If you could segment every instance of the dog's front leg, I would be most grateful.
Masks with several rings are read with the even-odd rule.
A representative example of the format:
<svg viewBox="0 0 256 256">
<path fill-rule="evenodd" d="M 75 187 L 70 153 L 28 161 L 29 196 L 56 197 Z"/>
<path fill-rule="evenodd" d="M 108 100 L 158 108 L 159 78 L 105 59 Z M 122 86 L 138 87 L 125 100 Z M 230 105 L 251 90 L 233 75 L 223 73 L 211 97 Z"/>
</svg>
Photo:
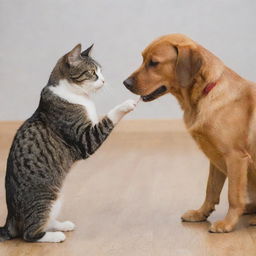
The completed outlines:
<svg viewBox="0 0 256 256">
<path fill-rule="evenodd" d="M 220 233 L 232 231 L 235 227 L 240 217 L 243 213 L 245 206 L 246 193 L 247 181 L 248 160 L 248 156 L 242 154 L 238 152 L 234 152 L 228 155 L 226 159 L 227 174 L 228 180 L 228 189 L 229 209 L 227 214 L 223 220 L 213 223 L 210 228 L 209 232 L 216 232 Z"/>
<path fill-rule="evenodd" d="M 221 191 L 223 187 L 226 177 L 227 176 L 218 169 L 211 163 L 210 162 L 210 166 L 208 179 L 205 200 L 202 206 L 197 210 L 190 210 L 185 213 L 182 217 L 182 221 L 194 222 L 205 221 L 211 213 L 215 209 L 215 205 L 219 203 L 219 199 Z"/>
</svg>

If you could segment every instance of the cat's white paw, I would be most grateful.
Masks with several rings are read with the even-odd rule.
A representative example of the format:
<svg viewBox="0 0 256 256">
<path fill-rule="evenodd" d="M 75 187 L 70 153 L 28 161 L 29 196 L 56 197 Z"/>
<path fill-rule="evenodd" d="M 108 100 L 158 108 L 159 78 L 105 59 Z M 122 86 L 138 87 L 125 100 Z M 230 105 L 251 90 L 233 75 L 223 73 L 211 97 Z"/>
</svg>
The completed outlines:
<svg viewBox="0 0 256 256">
<path fill-rule="evenodd" d="M 135 109 L 135 108 L 137 104 L 138 103 L 134 100 L 131 99 L 127 100 L 121 104 L 120 105 L 118 109 L 121 112 L 127 113 Z"/>
<path fill-rule="evenodd" d="M 64 233 L 62 232 L 46 232 L 44 236 L 36 242 L 50 242 L 55 243 L 62 242 L 64 241 L 66 237 Z"/>
<path fill-rule="evenodd" d="M 64 231 L 71 231 L 75 229 L 75 224 L 70 221 L 66 221 L 62 222 L 55 220 L 51 222 L 48 228 L 48 230 L 62 231 L 66 232 Z"/>
<path fill-rule="evenodd" d="M 131 100 L 127 100 L 121 104 L 117 106 L 108 113 L 108 118 L 112 121 L 114 125 L 118 123 L 124 115 L 135 109 L 136 106 L 138 102 L 134 101 L 136 100 L 129 99 Z"/>
<path fill-rule="evenodd" d="M 59 230 L 62 231 L 71 231 L 75 229 L 75 224 L 70 221 L 63 221 L 65 222 L 61 222 L 59 225 Z"/>
</svg>

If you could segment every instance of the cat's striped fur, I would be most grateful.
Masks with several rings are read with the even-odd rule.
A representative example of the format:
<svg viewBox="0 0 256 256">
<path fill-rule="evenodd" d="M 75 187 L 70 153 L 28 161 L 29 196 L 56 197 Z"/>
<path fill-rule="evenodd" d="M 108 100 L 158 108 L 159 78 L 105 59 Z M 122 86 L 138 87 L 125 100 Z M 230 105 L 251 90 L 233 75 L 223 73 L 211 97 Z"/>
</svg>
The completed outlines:
<svg viewBox="0 0 256 256">
<path fill-rule="evenodd" d="M 72 230 L 75 226 L 70 222 L 57 222 L 54 208 L 59 208 L 59 195 L 65 178 L 73 163 L 78 160 L 87 158 L 94 153 L 108 136 L 116 124 L 124 115 L 135 107 L 134 101 L 128 101 L 114 108 L 109 114 L 99 121 L 94 116 L 97 112 L 93 110 L 93 103 L 90 98 L 90 93 L 101 87 L 103 83 L 103 77 L 99 76 L 100 67 L 89 55 L 90 48 L 81 54 L 81 46 L 79 45 L 59 60 L 51 75 L 48 85 L 42 91 L 39 106 L 33 115 L 21 126 L 17 132 L 10 150 L 7 164 L 6 181 L 6 198 L 8 209 L 8 214 L 5 226 L 0 229 L 0 241 L 17 237 L 21 237 L 27 241 L 52 242 L 62 242 L 65 238 L 64 233 L 55 231 L 65 231 Z M 87 107 L 92 109 L 88 111 Z"/>
</svg>

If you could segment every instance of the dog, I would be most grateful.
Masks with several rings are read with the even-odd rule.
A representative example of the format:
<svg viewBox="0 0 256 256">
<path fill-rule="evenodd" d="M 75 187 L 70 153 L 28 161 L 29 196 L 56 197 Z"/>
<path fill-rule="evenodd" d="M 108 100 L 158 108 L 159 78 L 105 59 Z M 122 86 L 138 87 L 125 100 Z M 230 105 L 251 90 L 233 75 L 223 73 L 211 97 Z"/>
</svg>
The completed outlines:
<svg viewBox="0 0 256 256">
<path fill-rule="evenodd" d="M 188 211 L 181 217 L 183 221 L 194 222 L 206 221 L 218 202 L 226 177 L 228 181 L 228 191 L 229 209 L 224 219 L 211 224 L 209 231 L 216 233 L 231 232 L 236 226 L 242 213 L 256 213 L 256 207 L 256 84 L 243 78 L 229 68 L 217 57 L 202 46 L 186 36 L 181 34 L 170 34 L 159 38 L 154 41 L 142 51 L 143 61 L 141 66 L 124 81 L 124 85 L 132 92 L 139 95 L 144 102 L 152 101 L 165 94 L 170 93 L 176 97 L 184 113 L 183 118 L 188 131 L 210 161 L 209 173 L 205 201 L 199 209 Z M 256 225 L 256 216 L 250 220 L 250 225 Z"/>
</svg>

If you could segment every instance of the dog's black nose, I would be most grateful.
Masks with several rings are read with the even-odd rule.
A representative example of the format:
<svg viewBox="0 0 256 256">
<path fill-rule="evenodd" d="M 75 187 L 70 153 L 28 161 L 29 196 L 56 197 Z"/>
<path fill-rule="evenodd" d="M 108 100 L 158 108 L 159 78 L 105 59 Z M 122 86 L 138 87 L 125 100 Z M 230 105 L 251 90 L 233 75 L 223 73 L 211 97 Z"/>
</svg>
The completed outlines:
<svg viewBox="0 0 256 256">
<path fill-rule="evenodd" d="M 127 78 L 123 83 L 126 87 L 127 89 L 131 90 L 133 88 L 134 84 L 134 80 L 131 76 L 130 78 Z"/>
</svg>

